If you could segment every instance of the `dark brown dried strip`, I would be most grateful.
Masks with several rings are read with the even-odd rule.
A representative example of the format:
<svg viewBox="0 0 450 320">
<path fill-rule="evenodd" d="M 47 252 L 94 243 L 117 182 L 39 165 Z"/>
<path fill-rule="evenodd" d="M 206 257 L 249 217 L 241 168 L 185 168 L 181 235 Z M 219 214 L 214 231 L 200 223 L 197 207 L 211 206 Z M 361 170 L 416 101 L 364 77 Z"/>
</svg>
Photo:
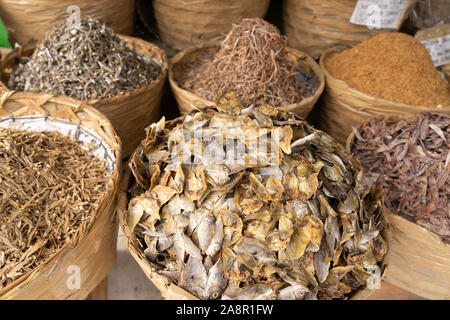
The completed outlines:
<svg viewBox="0 0 450 320">
<path fill-rule="evenodd" d="M 75 237 L 89 229 L 109 182 L 106 172 L 106 161 L 97 158 L 81 148 L 76 140 L 56 132 L 31 132 L 18 130 L 0 129 L 0 289 L 19 277 L 32 270 L 52 256 L 62 247 Z"/>
</svg>

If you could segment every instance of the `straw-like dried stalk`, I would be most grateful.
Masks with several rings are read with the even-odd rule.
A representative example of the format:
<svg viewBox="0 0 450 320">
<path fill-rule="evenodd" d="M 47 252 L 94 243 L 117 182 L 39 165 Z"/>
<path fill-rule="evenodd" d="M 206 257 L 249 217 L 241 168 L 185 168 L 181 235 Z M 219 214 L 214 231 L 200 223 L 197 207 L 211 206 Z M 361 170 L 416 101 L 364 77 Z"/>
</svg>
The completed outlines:
<svg viewBox="0 0 450 320">
<path fill-rule="evenodd" d="M 0 287 L 5 286 L 47 260 L 79 233 L 83 233 L 88 229 L 96 214 L 109 180 L 106 170 L 106 161 L 92 156 L 90 152 L 82 149 L 76 140 L 55 131 L 39 132 L 5 129 L 0 129 L 0 192 L 1 196 L 0 205 Z"/>
</svg>

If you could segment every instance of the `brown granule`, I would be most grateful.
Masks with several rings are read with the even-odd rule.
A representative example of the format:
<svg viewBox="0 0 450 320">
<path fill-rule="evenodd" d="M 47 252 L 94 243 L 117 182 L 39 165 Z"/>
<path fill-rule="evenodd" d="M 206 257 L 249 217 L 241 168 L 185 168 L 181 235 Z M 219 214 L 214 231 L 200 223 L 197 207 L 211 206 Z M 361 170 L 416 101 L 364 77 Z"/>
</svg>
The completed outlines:
<svg viewBox="0 0 450 320">
<path fill-rule="evenodd" d="M 448 83 L 442 79 L 434 65 L 426 48 L 417 40 L 413 37 L 402 33 L 393 32 L 378 35 L 350 49 L 335 53 L 325 60 L 325 66 L 333 76 L 348 83 L 351 87 L 375 97 L 411 105 L 427 106 L 434 107 L 438 105 L 450 106 L 450 88 Z"/>
</svg>

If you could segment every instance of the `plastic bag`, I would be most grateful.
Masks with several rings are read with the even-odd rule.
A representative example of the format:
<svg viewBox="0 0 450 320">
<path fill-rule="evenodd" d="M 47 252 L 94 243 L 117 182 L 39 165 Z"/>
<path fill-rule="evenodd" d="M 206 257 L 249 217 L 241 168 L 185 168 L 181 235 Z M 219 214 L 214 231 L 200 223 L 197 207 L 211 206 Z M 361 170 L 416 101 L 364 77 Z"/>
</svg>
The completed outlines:
<svg viewBox="0 0 450 320">
<path fill-rule="evenodd" d="M 419 30 L 433 27 L 441 23 L 446 24 L 450 23 L 450 1 L 446 0 L 420 0 L 410 14 L 409 20 L 413 27 L 419 29 Z"/>
</svg>

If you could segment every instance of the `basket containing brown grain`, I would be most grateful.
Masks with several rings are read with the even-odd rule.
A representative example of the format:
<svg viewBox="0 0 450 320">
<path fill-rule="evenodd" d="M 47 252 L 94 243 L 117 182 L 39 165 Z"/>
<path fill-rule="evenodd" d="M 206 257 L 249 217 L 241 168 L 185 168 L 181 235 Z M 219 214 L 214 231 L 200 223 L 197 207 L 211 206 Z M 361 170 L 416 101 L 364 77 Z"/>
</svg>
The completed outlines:
<svg viewBox="0 0 450 320">
<path fill-rule="evenodd" d="M 345 143 L 347 137 L 351 130 L 367 119 L 378 116 L 403 115 L 409 115 L 424 111 L 436 110 L 450 114 L 450 93 L 448 83 L 442 79 L 434 65 L 426 48 L 415 38 L 405 34 L 397 33 L 383 33 L 363 42 L 351 49 L 339 47 L 329 49 L 322 55 L 320 63 L 326 78 L 326 87 L 322 102 L 317 110 L 319 115 L 318 124 L 319 128 L 327 132 L 340 142 Z"/>
</svg>

